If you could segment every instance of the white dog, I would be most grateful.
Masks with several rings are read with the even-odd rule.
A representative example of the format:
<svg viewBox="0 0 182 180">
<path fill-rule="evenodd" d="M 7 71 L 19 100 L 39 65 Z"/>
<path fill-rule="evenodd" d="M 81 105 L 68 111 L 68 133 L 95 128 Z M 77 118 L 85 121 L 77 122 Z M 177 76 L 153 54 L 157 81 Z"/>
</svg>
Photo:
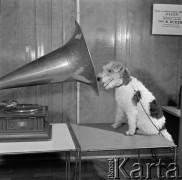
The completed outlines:
<svg viewBox="0 0 182 180">
<path fill-rule="evenodd" d="M 115 122 L 112 126 L 114 128 L 121 126 L 123 122 L 127 122 L 124 120 L 127 120 L 129 128 L 126 134 L 129 135 L 134 135 L 135 133 L 139 134 L 148 135 L 160 134 L 170 141 L 173 141 L 171 135 L 167 131 L 165 127 L 165 118 L 162 111 L 158 105 L 155 98 L 151 92 L 138 80 L 132 76 L 131 77 L 129 71 L 121 63 L 117 62 L 111 62 L 104 66 L 103 67 L 103 71 L 97 75 L 97 80 L 101 82 L 103 87 L 106 89 L 115 88 L 115 98 L 117 105 L 116 113 Z"/>
</svg>

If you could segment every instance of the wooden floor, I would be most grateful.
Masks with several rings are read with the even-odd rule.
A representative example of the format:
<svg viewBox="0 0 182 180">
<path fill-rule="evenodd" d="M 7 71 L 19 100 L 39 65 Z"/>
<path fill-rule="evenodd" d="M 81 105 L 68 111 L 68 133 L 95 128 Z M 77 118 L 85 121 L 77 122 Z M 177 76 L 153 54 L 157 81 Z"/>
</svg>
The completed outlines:
<svg viewBox="0 0 182 180">
<path fill-rule="evenodd" d="M 60 154 L 38 154 L 34 155 L 19 155 L 3 156 L 1 157 L 0 166 L 0 180 L 64 180 L 65 178 L 65 161 L 61 160 L 62 158 Z M 82 163 L 82 180 L 104 180 L 108 179 L 108 159 L 96 159 L 94 160 L 84 160 Z M 137 159 L 129 159 L 129 160 L 128 164 L 127 162 L 125 168 L 128 172 L 132 170 L 133 163 L 137 163 Z M 155 159 L 145 159 L 141 161 L 144 165 L 147 163 L 155 162 Z M 71 177 L 73 177 L 74 173 L 74 165 L 75 164 L 71 163 Z M 152 179 L 157 179 L 156 171 L 155 169 L 152 173 Z M 120 179 L 125 179 L 122 174 L 120 172 Z M 167 162 L 172 162 L 172 159 L 167 159 L 169 160 L 164 160 Z"/>
</svg>

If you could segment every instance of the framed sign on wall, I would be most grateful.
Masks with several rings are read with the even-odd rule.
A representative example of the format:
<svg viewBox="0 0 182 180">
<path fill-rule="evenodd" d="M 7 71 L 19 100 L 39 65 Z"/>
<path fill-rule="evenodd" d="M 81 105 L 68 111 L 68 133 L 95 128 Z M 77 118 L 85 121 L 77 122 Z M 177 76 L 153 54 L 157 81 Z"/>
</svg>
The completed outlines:
<svg viewBox="0 0 182 180">
<path fill-rule="evenodd" d="M 152 30 L 152 34 L 171 35 L 182 35 L 182 5 L 170 4 L 153 4 L 153 19 Z"/>
</svg>

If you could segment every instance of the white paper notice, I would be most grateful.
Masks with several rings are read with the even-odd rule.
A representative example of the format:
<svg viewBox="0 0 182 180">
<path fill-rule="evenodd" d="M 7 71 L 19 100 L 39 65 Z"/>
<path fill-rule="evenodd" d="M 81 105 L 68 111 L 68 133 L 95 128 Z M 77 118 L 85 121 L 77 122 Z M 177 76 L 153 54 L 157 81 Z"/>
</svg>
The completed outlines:
<svg viewBox="0 0 182 180">
<path fill-rule="evenodd" d="M 153 19 L 152 34 L 156 34 L 173 35 L 182 35 L 182 5 L 166 4 L 154 4 L 153 7 Z"/>
</svg>

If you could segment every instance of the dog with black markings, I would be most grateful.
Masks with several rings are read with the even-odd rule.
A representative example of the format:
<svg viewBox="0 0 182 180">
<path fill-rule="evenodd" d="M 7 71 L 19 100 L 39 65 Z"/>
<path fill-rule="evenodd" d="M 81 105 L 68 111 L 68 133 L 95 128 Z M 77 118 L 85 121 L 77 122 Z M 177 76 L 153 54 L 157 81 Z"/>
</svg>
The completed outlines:
<svg viewBox="0 0 182 180">
<path fill-rule="evenodd" d="M 126 68 L 119 62 L 113 62 L 113 61 L 103 66 L 103 71 L 97 75 L 97 79 L 107 91 L 107 89 L 115 88 L 115 98 L 117 105 L 115 119 L 115 123 L 111 125 L 114 129 L 120 126 L 127 121 L 129 127 L 126 135 L 142 134 L 143 135 L 155 135 L 160 134 L 164 136 L 168 141 L 173 141 L 171 136 L 165 127 L 165 118 L 161 109 L 156 100 L 154 96 L 143 84 L 143 83 L 138 80 L 134 77 L 130 75 L 130 73 L 127 68 Z"/>
</svg>

